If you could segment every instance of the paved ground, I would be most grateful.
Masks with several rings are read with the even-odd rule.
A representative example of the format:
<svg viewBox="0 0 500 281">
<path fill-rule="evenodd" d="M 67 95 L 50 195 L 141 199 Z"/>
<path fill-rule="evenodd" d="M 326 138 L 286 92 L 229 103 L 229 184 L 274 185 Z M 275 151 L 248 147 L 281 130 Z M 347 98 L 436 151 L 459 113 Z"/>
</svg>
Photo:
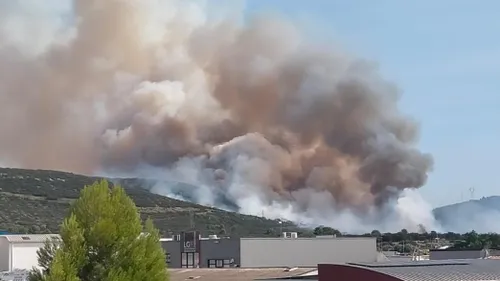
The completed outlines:
<svg viewBox="0 0 500 281">
<path fill-rule="evenodd" d="M 256 279 L 263 279 L 277 277 L 281 277 L 294 276 L 315 270 L 315 268 L 302 268 L 293 270 L 289 272 L 286 271 L 282 268 L 250 269 L 235 268 L 225 269 L 212 269 L 205 268 L 201 269 L 169 269 L 170 275 L 170 281 L 185 281 L 189 280 L 206 281 L 252 281 Z"/>
</svg>

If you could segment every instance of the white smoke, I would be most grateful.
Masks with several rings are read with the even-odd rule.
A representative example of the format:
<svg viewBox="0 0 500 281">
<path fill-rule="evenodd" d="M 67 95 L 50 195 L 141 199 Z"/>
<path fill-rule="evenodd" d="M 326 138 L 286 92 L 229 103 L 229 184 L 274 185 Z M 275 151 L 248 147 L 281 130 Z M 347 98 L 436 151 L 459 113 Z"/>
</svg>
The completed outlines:
<svg viewBox="0 0 500 281">
<path fill-rule="evenodd" d="M 395 231 L 405 228 L 415 232 L 421 223 L 430 230 L 437 227 L 428 206 L 413 189 L 423 186 L 432 167 L 432 158 L 414 148 L 418 133 L 417 123 L 398 112 L 396 88 L 381 78 L 372 65 L 328 48 L 320 48 L 305 40 L 293 24 L 277 18 L 262 17 L 246 22 L 239 11 L 220 13 L 215 17 L 206 12 L 212 8 L 204 2 L 172 0 L 110 0 L 40 1 L 0 1 L 0 130 L 0 153 L 8 163 L 28 168 L 56 169 L 84 173 L 111 173 L 122 176 L 141 176 L 157 182 L 151 190 L 160 194 L 179 197 L 179 187 L 171 182 L 190 184 L 193 188 L 184 186 L 181 191 L 194 201 L 204 204 L 236 209 L 243 213 L 285 219 L 308 225 L 328 225 L 348 232 Z"/>
</svg>

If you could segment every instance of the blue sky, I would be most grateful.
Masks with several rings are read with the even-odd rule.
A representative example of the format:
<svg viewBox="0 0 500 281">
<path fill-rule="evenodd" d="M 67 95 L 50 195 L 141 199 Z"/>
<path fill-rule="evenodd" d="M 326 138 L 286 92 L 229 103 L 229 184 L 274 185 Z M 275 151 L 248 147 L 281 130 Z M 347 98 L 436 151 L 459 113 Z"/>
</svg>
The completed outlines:
<svg viewBox="0 0 500 281">
<path fill-rule="evenodd" d="M 500 193 L 500 167 L 498 159 L 500 155 L 500 21 L 500 0 L 466 1 L 462 0 L 418 1 L 383 0 L 332 0 L 328 1 L 282 0 L 247 0 L 247 12 L 264 11 L 277 12 L 314 27 L 319 35 L 332 38 L 342 43 L 342 46 L 361 56 L 378 62 L 385 77 L 395 82 L 402 90 L 401 109 L 420 121 L 422 127 L 420 146 L 421 150 L 434 154 L 435 167 L 426 186 L 421 189 L 423 195 L 432 205 L 437 206 L 456 202 L 470 197 L 468 189 L 474 185 L 476 198 Z"/>
</svg>

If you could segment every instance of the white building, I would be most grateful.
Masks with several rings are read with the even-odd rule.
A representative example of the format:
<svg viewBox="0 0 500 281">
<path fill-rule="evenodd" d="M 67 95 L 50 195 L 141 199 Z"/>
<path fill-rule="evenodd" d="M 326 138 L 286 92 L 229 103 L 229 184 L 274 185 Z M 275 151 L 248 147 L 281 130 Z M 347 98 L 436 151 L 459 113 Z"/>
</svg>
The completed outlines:
<svg viewBox="0 0 500 281">
<path fill-rule="evenodd" d="M 44 246 L 45 242 L 53 238 L 59 238 L 59 235 L 49 234 L 42 234 L 40 235 L 0 235 L 0 271 L 12 271 L 17 269 L 20 270 L 30 270 L 34 267 L 38 267 L 37 254 L 38 249 Z"/>
</svg>

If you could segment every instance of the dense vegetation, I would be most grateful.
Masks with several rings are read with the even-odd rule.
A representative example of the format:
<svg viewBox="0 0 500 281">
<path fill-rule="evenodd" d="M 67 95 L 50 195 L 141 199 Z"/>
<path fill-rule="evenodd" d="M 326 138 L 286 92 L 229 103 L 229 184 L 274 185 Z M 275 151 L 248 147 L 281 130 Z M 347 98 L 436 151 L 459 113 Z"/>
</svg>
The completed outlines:
<svg viewBox="0 0 500 281">
<path fill-rule="evenodd" d="M 409 232 L 405 229 L 395 233 L 382 233 L 378 230 L 374 230 L 370 233 L 359 235 L 342 234 L 339 230 L 329 227 L 319 226 L 314 229 L 313 233 L 316 235 L 333 235 L 351 237 L 374 237 L 378 238 L 380 249 L 386 251 L 411 252 L 415 250 L 419 250 L 436 248 L 442 246 L 448 246 L 452 249 L 478 249 L 489 248 L 500 249 L 500 234 L 494 233 L 484 233 L 480 234 L 474 231 L 468 232 L 463 234 L 450 232 L 444 233 L 439 233 L 435 231 L 428 232 L 424 229 L 418 233 L 413 233 Z"/>
<path fill-rule="evenodd" d="M 106 281 L 169 281 L 166 265 L 165 254 L 159 241 L 160 235 L 150 219 L 142 226 L 140 215 L 134 203 L 121 187 L 117 186 L 110 188 L 107 181 L 103 180 L 86 187 L 82 191 L 80 197 L 71 204 L 70 212 L 64 220 L 60 231 L 61 237 L 60 241 L 55 240 L 47 241 L 44 247 L 38 251 L 40 269 L 35 268 L 30 272 L 29 281 L 91 281 L 95 280 Z"/>
</svg>

